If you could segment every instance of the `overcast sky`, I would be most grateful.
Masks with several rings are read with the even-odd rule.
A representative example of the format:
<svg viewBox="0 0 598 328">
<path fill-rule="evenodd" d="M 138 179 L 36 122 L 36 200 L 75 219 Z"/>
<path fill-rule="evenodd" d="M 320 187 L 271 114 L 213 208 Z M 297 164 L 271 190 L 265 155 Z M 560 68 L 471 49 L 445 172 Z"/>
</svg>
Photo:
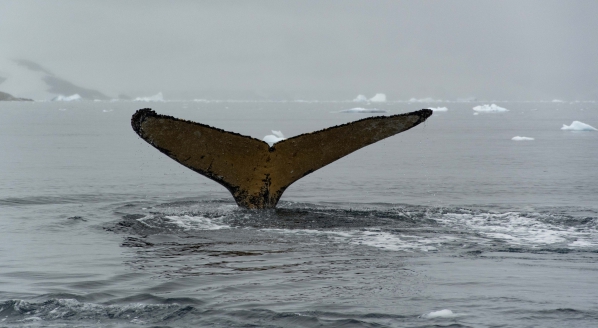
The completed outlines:
<svg viewBox="0 0 598 328">
<path fill-rule="evenodd" d="M 93 88 L 113 96 L 123 92 L 131 96 L 150 95 L 162 91 L 166 98 L 246 98 L 250 95 L 279 98 L 308 99 L 354 99 L 359 93 L 370 97 L 379 92 L 386 93 L 389 100 L 430 97 L 444 99 L 475 97 L 479 99 L 544 100 L 560 99 L 573 100 L 598 100 L 598 1 L 346 1 L 48 1 L 0 0 L 0 57 L 30 59 L 57 75 L 83 87 Z"/>
</svg>

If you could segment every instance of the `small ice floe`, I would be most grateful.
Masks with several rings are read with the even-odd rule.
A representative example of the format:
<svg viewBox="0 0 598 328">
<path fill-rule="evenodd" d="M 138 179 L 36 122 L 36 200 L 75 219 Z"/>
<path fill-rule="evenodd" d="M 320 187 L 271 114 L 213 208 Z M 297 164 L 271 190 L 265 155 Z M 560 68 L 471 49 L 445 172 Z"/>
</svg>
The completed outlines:
<svg viewBox="0 0 598 328">
<path fill-rule="evenodd" d="M 561 130 L 578 131 L 598 131 L 598 129 L 594 128 L 594 127 L 579 121 L 574 121 L 568 126 L 564 124 Z"/>
<path fill-rule="evenodd" d="M 340 113 L 386 113 L 389 111 L 384 109 L 370 108 L 350 108 L 352 109 L 341 110 Z"/>
<path fill-rule="evenodd" d="M 516 136 L 511 139 L 511 140 L 516 141 L 530 141 L 534 140 L 534 138 L 521 136 Z"/>
<path fill-rule="evenodd" d="M 52 101 L 75 101 L 80 100 L 83 98 L 78 94 L 74 94 L 69 96 L 59 95 L 53 98 Z"/>
<path fill-rule="evenodd" d="M 269 143 L 267 144 L 271 147 L 276 143 L 286 139 L 282 133 L 283 132 L 279 131 L 272 130 L 273 135 L 266 135 L 263 139 L 264 142 Z"/>
<path fill-rule="evenodd" d="M 473 115 L 479 115 L 479 113 L 478 112 L 474 112 Z"/>
<path fill-rule="evenodd" d="M 104 109 L 103 112 L 105 113 L 109 112 L 113 112 L 113 109 Z"/>
<path fill-rule="evenodd" d="M 553 99 L 552 102 L 555 103 L 562 103 L 565 101 L 558 99 Z"/>
<path fill-rule="evenodd" d="M 446 107 L 439 107 L 433 108 L 435 107 L 431 107 L 427 108 L 435 112 L 444 112 L 448 111 L 448 108 Z"/>
<path fill-rule="evenodd" d="M 435 311 L 425 314 L 420 317 L 428 319 L 439 318 L 452 318 L 456 316 L 451 310 L 447 309 L 442 309 L 444 310 Z"/>
<path fill-rule="evenodd" d="M 67 109 L 65 108 L 60 108 L 59 111 L 67 111 Z"/>
<path fill-rule="evenodd" d="M 374 97 L 370 98 L 370 101 L 373 102 L 386 102 L 386 95 L 382 93 L 377 93 Z"/>
<path fill-rule="evenodd" d="M 359 94 L 361 95 L 359 95 L 352 101 L 357 102 L 368 102 L 367 96 Z"/>
<path fill-rule="evenodd" d="M 473 108 L 474 111 L 479 112 L 490 113 L 505 112 L 509 111 L 508 109 L 495 105 L 497 104 L 493 104 L 489 105 L 485 104 L 486 105 L 482 105 L 474 107 Z"/>
<path fill-rule="evenodd" d="M 158 92 L 158 93 L 152 96 L 146 97 L 138 97 L 134 99 L 134 101 L 138 101 L 155 102 L 163 102 L 164 100 L 162 92 Z"/>
</svg>

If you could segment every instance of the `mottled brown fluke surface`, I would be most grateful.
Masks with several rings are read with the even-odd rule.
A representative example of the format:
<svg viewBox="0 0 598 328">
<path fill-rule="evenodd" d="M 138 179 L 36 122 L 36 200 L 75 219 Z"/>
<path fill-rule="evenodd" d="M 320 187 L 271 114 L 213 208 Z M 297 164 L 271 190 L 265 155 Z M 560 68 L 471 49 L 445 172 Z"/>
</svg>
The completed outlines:
<svg viewBox="0 0 598 328">
<path fill-rule="evenodd" d="M 357 150 L 378 141 L 409 129 L 425 121 L 433 112 L 427 109 L 399 115 L 371 117 L 318 131 L 297 136 L 278 142 L 272 147 L 260 140 L 197 123 L 155 113 L 152 109 L 139 109 L 132 117 L 132 127 L 139 136 L 159 150 L 183 165 L 221 184 L 229 190 L 239 206 L 247 208 L 274 208 L 283 193 L 289 185 L 308 174 Z"/>
</svg>

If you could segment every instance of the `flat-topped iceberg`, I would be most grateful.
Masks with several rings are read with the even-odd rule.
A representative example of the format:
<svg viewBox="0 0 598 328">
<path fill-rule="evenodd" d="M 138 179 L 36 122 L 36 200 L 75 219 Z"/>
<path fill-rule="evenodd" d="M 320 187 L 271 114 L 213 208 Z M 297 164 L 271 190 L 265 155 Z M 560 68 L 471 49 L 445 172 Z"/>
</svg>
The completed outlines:
<svg viewBox="0 0 598 328">
<path fill-rule="evenodd" d="M 283 132 L 279 131 L 272 130 L 273 135 L 266 135 L 263 139 L 264 142 L 269 143 L 267 144 L 271 147 L 276 143 L 278 142 L 286 139 L 282 133 Z"/>
<path fill-rule="evenodd" d="M 162 92 L 160 92 L 152 96 L 146 97 L 138 97 L 134 99 L 134 101 L 138 101 L 155 102 L 163 102 L 164 100 Z"/>
<path fill-rule="evenodd" d="M 598 131 L 598 129 L 594 128 L 594 127 L 579 121 L 574 121 L 568 126 L 564 124 L 561 130 L 578 131 Z"/>
<path fill-rule="evenodd" d="M 83 98 L 78 94 L 74 94 L 69 96 L 59 95 L 53 98 L 52 101 L 75 101 L 80 100 Z"/>
<path fill-rule="evenodd" d="M 521 136 L 516 136 L 511 139 L 511 140 L 516 141 L 530 141 L 534 140 L 534 138 Z"/>
<path fill-rule="evenodd" d="M 497 104 L 493 104 L 489 105 L 485 104 L 486 105 L 482 105 L 474 107 L 473 108 L 474 111 L 479 112 L 490 113 L 505 112 L 509 111 L 508 109 L 495 105 Z"/>
<path fill-rule="evenodd" d="M 386 113 L 389 111 L 384 109 L 370 108 L 352 108 L 350 109 L 342 110 L 339 112 L 344 113 Z"/>
<path fill-rule="evenodd" d="M 446 107 L 439 107 L 433 108 L 435 107 L 431 107 L 427 108 L 435 112 L 444 112 L 448 111 L 448 108 Z"/>
<path fill-rule="evenodd" d="M 377 93 L 374 97 L 370 98 L 370 101 L 373 102 L 386 102 L 386 95 L 382 93 Z"/>
</svg>

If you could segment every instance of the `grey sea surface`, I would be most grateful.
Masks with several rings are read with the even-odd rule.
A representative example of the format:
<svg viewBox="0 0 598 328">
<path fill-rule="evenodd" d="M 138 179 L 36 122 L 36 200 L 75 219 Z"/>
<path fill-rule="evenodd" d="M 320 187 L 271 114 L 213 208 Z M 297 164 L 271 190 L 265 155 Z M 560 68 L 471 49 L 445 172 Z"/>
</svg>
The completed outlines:
<svg viewBox="0 0 598 328">
<path fill-rule="evenodd" d="M 598 311 L 598 131 L 563 131 L 560 126 L 577 120 L 598 127 L 598 102 L 495 102 L 509 112 L 473 114 L 477 102 L 355 104 L 351 102 L 70 102 L 0 102 L 0 327 L 530 327 L 597 327 Z M 152 107 L 156 112 L 203 123 L 261 139 L 276 129 L 288 137 L 367 117 L 407 112 L 430 107 L 448 107 L 447 112 L 436 112 L 422 125 L 358 151 L 311 174 L 288 187 L 276 210 L 245 210 L 237 207 L 225 188 L 175 162 L 140 139 L 130 127 L 130 117 L 139 108 Z M 341 112 L 356 107 L 383 109 L 389 113 L 359 113 Z M 535 138 L 529 141 L 512 141 L 515 136 Z"/>
</svg>

